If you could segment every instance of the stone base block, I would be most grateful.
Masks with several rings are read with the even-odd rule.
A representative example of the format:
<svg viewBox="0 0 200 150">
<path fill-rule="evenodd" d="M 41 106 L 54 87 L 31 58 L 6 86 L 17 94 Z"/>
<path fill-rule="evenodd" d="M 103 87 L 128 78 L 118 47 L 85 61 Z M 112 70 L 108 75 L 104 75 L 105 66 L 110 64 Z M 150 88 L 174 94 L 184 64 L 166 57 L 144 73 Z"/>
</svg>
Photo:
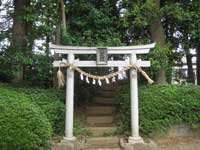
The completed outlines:
<svg viewBox="0 0 200 150">
<path fill-rule="evenodd" d="M 132 144 L 143 143 L 144 143 L 144 140 L 140 137 L 136 137 L 138 138 L 132 137 L 130 136 L 128 139 L 128 143 Z"/>
<path fill-rule="evenodd" d="M 66 143 L 60 142 L 62 143 L 59 143 L 53 144 L 52 150 L 74 150 L 74 144 L 70 142 Z"/>
<path fill-rule="evenodd" d="M 156 144 L 151 140 L 150 140 L 146 142 L 142 141 L 144 142 L 137 142 L 139 143 L 135 142 L 129 142 L 129 140 L 121 139 L 120 140 L 120 146 L 125 150 L 156 150 L 158 149 Z"/>
<path fill-rule="evenodd" d="M 79 141 L 77 140 L 73 141 L 69 141 L 64 139 L 59 143 L 57 143 L 53 144 L 52 149 L 53 150 L 85 150 L 85 141 Z"/>
</svg>

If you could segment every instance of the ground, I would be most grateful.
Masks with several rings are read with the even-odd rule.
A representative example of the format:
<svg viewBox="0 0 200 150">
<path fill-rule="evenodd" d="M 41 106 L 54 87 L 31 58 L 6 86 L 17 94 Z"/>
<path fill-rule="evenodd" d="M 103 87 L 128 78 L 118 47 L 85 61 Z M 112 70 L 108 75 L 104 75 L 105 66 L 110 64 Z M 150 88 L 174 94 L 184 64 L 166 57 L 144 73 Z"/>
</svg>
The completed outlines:
<svg viewBox="0 0 200 150">
<path fill-rule="evenodd" d="M 174 138 L 170 137 L 166 138 L 168 137 L 164 137 L 162 138 L 154 139 L 154 142 L 157 144 L 158 148 L 157 150 L 200 150 L 200 137 L 197 138 L 193 137 L 176 137 Z M 81 146 L 84 147 L 83 150 L 120 150 L 120 148 L 106 148 L 103 146 L 98 148 L 94 148 L 94 144 L 93 143 L 93 148 L 89 148 L 89 149 L 85 147 L 84 144 Z M 63 145 L 59 145 L 64 148 L 63 149 L 61 148 L 59 149 L 58 146 L 55 146 L 53 150 L 62 150 L 66 149 L 67 148 Z M 139 150 L 145 150 L 147 149 L 145 148 L 140 147 Z M 133 150 L 138 150 L 138 149 L 139 148 L 135 149 Z M 111 144 L 110 144 L 111 146 L 113 145 Z M 130 148 L 126 149 L 129 150 L 129 149 Z M 58 149 L 55 148 L 57 147 Z M 70 150 L 72 150 L 71 148 Z M 131 148 L 130 150 L 132 150 Z"/>
<path fill-rule="evenodd" d="M 158 150 L 200 150 L 200 138 L 188 137 L 179 137 L 181 138 L 175 137 L 177 138 L 161 138 L 156 140 L 155 142 L 156 142 L 158 146 Z"/>
</svg>

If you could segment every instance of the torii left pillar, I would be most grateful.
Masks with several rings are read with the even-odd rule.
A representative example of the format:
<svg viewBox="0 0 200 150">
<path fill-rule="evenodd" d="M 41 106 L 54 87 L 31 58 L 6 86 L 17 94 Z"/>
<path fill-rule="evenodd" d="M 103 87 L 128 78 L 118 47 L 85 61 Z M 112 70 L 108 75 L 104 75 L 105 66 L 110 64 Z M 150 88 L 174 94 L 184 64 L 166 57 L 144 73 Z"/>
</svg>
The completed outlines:
<svg viewBox="0 0 200 150">
<path fill-rule="evenodd" d="M 66 111 L 65 118 L 65 135 L 64 140 L 72 141 L 76 139 L 73 135 L 73 131 L 74 109 L 74 70 L 72 68 L 68 67 L 67 69 L 66 82 L 66 109 L 65 113 Z M 74 62 L 74 54 L 68 54 L 68 62 L 69 64 L 73 64 Z"/>
</svg>

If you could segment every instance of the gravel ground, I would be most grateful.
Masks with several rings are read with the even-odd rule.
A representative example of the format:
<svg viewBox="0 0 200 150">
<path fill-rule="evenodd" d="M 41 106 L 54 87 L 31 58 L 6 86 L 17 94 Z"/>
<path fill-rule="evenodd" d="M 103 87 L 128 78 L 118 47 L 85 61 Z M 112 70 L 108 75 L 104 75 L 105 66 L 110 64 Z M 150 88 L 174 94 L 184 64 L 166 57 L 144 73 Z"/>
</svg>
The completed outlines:
<svg viewBox="0 0 200 150">
<path fill-rule="evenodd" d="M 157 143 L 158 149 L 159 150 L 200 150 L 200 138 L 188 137 L 183 137 L 179 138 L 175 137 L 177 138 L 165 138 L 157 139 L 155 142 Z"/>
</svg>

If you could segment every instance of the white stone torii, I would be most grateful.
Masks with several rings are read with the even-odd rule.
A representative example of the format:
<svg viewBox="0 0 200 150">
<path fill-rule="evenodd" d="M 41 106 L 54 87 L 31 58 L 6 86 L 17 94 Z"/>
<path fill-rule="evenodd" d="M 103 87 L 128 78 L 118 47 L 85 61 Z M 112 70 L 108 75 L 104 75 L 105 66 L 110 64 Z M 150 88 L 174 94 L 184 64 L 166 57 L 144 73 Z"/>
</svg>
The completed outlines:
<svg viewBox="0 0 200 150">
<path fill-rule="evenodd" d="M 66 63 L 72 64 L 78 67 L 117 67 L 121 66 L 121 67 L 130 65 L 135 64 L 139 65 L 141 67 L 150 67 L 150 61 L 145 61 L 137 60 L 136 54 L 142 54 L 149 53 L 149 50 L 155 46 L 155 43 L 151 43 L 153 44 L 135 46 L 131 46 L 111 47 L 106 47 L 107 49 L 107 53 L 110 54 L 129 54 L 130 56 L 130 60 L 118 61 L 117 60 L 113 61 L 109 61 L 108 60 L 107 65 L 97 65 L 96 61 L 85 61 L 75 60 L 75 58 L 74 58 L 76 54 L 96 54 L 99 47 L 86 47 L 70 46 L 66 46 L 50 44 L 50 49 L 59 54 L 68 54 L 68 59 Z M 129 142 L 132 143 L 136 143 L 143 142 L 143 139 L 140 137 L 139 132 L 139 121 L 138 98 L 138 85 L 137 72 L 134 68 L 130 69 L 130 73 L 131 107 L 131 135 L 129 138 Z M 64 139 L 70 141 L 77 139 L 73 136 L 73 131 L 74 109 L 74 70 L 69 68 L 67 68 L 66 83 L 66 104 L 65 127 L 65 135 Z M 64 67 L 64 66 L 61 62 L 63 61 L 54 61 L 53 64 L 54 67 Z"/>
</svg>

